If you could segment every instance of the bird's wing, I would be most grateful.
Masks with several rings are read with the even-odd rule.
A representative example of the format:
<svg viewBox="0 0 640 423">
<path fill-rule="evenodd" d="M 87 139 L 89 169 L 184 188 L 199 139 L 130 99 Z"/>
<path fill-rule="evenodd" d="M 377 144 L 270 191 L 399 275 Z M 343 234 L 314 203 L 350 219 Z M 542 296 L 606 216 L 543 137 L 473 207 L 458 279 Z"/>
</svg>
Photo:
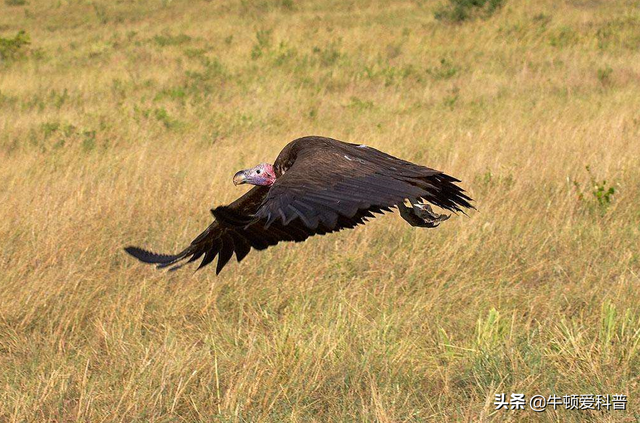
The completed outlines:
<svg viewBox="0 0 640 423">
<path fill-rule="evenodd" d="M 321 143 L 310 143 L 298 149 L 292 165 L 273 184 L 255 215 L 259 219 L 263 220 L 267 228 L 276 223 L 286 226 L 299 220 L 312 230 L 332 230 L 341 229 L 341 224 L 351 218 L 363 215 L 371 217 L 369 212 L 386 211 L 408 199 L 422 199 L 445 209 L 456 212 L 471 207 L 470 198 L 455 184 L 458 180 L 439 171 L 405 161 L 369 147 L 344 143 L 334 140 L 327 140 Z"/>
<path fill-rule="evenodd" d="M 235 213 L 226 207 L 219 207 L 211 211 L 217 218 L 210 226 L 191 242 L 189 246 L 181 252 L 175 255 L 154 253 L 137 247 L 131 246 L 125 248 L 126 252 L 143 262 L 157 265 L 158 269 L 171 266 L 171 271 L 202 258 L 197 270 L 209 264 L 217 257 L 216 274 L 219 274 L 235 253 L 238 262 L 242 261 L 252 249 L 263 250 L 282 241 L 301 242 L 314 235 L 320 235 L 346 228 L 351 228 L 366 221 L 364 213 L 341 222 L 340 227 L 332 230 L 318 228 L 312 230 L 299 221 L 284 225 L 279 222 L 274 223 L 267 228 L 264 221 L 259 221 L 246 225 L 238 225 L 237 221 L 230 220 Z M 245 217 L 238 214 L 239 219 Z"/>
<path fill-rule="evenodd" d="M 218 275 L 235 253 L 238 262 L 244 259 L 251 249 L 262 250 L 275 245 L 282 241 L 289 241 L 300 242 L 313 235 L 320 235 L 346 228 L 351 228 L 366 221 L 366 216 L 362 213 L 342 222 L 341 228 L 327 229 L 318 228 L 312 230 L 299 221 L 284 225 L 278 222 L 266 227 L 266 222 L 255 219 L 254 214 L 258 206 L 264 199 L 268 187 L 255 187 L 230 205 L 218 207 L 212 210 L 215 220 L 211 225 L 192 241 L 190 245 L 178 254 L 160 254 L 151 252 L 138 247 L 130 246 L 125 248 L 126 252 L 143 262 L 156 265 L 160 268 L 170 267 L 174 270 L 202 258 L 198 269 L 210 264 L 217 256 L 216 273 Z"/>
<path fill-rule="evenodd" d="M 214 212 L 214 217 L 219 217 L 222 221 L 215 220 L 200 234 L 191 242 L 189 246 L 177 254 L 158 254 L 133 246 L 126 247 L 125 251 L 141 261 L 150 264 L 156 264 L 158 268 L 172 267 L 172 271 L 187 263 L 193 262 L 203 257 L 198 269 L 209 264 L 218 256 L 216 271 L 217 275 L 235 253 L 238 263 L 249 253 L 251 248 L 264 249 L 271 245 L 275 245 L 279 240 L 271 234 L 264 233 L 260 235 L 251 229 L 244 230 L 241 226 L 225 224 L 224 218 L 233 217 L 247 223 L 245 215 L 256 211 L 258 205 L 264 200 L 268 187 L 255 187 L 224 208 L 223 212 L 218 215 Z"/>
</svg>

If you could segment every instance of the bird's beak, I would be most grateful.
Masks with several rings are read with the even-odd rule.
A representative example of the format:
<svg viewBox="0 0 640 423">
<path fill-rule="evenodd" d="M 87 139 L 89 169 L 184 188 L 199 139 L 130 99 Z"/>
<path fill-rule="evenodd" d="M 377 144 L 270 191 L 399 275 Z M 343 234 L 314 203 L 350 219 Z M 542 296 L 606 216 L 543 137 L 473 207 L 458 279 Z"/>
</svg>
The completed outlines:
<svg viewBox="0 0 640 423">
<path fill-rule="evenodd" d="M 246 183 L 246 174 L 244 170 L 240 171 L 239 171 L 234 175 L 233 180 L 234 185 L 238 185 Z"/>
</svg>

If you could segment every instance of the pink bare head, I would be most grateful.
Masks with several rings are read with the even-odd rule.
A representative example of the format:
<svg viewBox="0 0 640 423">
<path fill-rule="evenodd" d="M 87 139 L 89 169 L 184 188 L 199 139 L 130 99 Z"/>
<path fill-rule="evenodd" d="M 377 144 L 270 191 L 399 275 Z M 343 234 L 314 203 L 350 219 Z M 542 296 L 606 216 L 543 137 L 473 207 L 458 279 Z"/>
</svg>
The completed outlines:
<svg viewBox="0 0 640 423">
<path fill-rule="evenodd" d="M 270 186 L 275 182 L 276 178 L 275 172 L 273 166 L 268 163 L 261 163 L 253 168 L 242 170 L 236 173 L 233 178 L 233 184 L 238 185 L 246 183 L 254 185 L 266 186 Z"/>
</svg>

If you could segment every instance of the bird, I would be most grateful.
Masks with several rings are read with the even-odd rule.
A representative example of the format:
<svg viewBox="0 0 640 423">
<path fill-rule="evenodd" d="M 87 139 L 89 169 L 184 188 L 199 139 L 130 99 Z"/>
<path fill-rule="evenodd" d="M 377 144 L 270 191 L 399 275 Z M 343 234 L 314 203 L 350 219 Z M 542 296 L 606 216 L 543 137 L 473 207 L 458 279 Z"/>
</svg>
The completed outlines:
<svg viewBox="0 0 640 423">
<path fill-rule="evenodd" d="M 252 249 L 263 250 L 284 241 L 302 242 L 312 236 L 332 233 L 362 225 L 375 216 L 398 209 L 401 217 L 414 227 L 434 228 L 451 216 L 433 212 L 431 204 L 454 213 L 476 208 L 471 204 L 472 200 L 457 183 L 461 181 L 440 171 L 403 160 L 363 144 L 355 144 L 320 136 L 306 136 L 292 141 L 283 148 L 273 163 L 262 163 L 252 168 L 238 171 L 233 177 L 233 185 L 251 184 L 252 188 L 233 202 L 211 209 L 214 221 L 183 250 L 176 254 L 159 254 L 134 246 L 124 247 L 126 252 L 142 262 L 174 270 L 203 257 L 196 270 L 210 264 L 217 256 L 216 275 L 220 273 L 234 253 L 239 264 Z"/>
</svg>

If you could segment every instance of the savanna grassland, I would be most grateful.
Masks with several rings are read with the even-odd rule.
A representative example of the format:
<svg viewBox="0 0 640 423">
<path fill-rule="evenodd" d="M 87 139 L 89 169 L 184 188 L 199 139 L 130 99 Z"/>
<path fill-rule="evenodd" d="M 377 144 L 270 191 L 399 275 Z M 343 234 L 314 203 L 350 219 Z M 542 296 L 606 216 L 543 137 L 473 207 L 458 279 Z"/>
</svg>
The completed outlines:
<svg viewBox="0 0 640 423">
<path fill-rule="evenodd" d="M 80 1 L 2 0 L 0 14 L 0 422 L 349 421 L 638 421 L 640 412 L 640 8 L 638 1 L 509 1 L 496 8 L 460 14 L 444 3 L 425 1 Z M 210 222 L 209 208 L 234 199 L 246 190 L 231 183 L 233 172 L 274 158 L 287 141 L 311 133 L 369 145 L 455 175 L 476 201 L 477 211 L 450 219 L 435 230 L 411 228 L 398 215 L 386 215 L 361 228 L 250 254 L 241 265 L 231 263 L 217 278 L 212 268 L 165 273 L 138 263 L 121 250 L 130 243 L 169 253 L 181 249 Z M 628 411 L 495 411 L 494 394 L 628 394 Z"/>
</svg>

